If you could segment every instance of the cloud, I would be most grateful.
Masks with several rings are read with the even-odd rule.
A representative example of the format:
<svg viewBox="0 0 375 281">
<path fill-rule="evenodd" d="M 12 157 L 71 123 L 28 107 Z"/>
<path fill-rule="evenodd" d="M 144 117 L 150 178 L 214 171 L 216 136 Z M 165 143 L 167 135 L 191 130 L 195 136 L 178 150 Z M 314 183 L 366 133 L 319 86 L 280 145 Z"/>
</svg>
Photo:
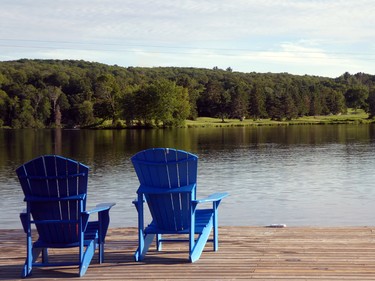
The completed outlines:
<svg viewBox="0 0 375 281">
<path fill-rule="evenodd" d="M 2 3 L 1 22 L 6 27 L 1 30 L 2 38 L 33 39 L 40 39 L 80 41 L 115 40 L 152 41 L 173 43 L 186 42 L 201 44 L 211 40 L 218 41 L 261 39 L 272 37 L 288 40 L 294 38 L 320 38 L 343 41 L 368 39 L 374 36 L 373 28 L 375 21 L 373 3 L 369 0 L 341 1 L 320 1 L 286 0 L 280 1 L 260 0 L 207 0 L 165 1 L 159 0 L 151 1 L 141 0 L 137 1 L 123 0 L 102 1 L 96 0 L 66 0 L 44 1 L 40 0 L 30 1 L 6 1 Z"/>
<path fill-rule="evenodd" d="M 195 40 L 222 40 L 247 36 L 258 36 L 277 35 L 294 36 L 298 34 L 329 37 L 338 37 L 350 35 L 357 37 L 366 37 L 373 34 L 371 27 L 374 26 L 372 2 L 368 0 L 344 1 L 297 1 L 287 0 L 279 1 L 235 0 L 231 1 L 217 0 L 202 1 L 198 0 L 176 1 L 147 1 L 143 0 L 137 1 L 123 0 L 102 1 L 94 0 L 88 1 L 70 0 L 40 1 L 42 0 L 28 1 L 23 0 L 15 4 L 11 1 L 6 1 L 2 8 L 2 21 L 19 33 L 21 27 L 34 33 L 45 31 L 47 35 L 55 39 L 68 35 L 77 37 L 82 36 L 87 39 L 104 38 L 119 39 L 130 38 L 138 40 Z M 358 32 L 349 33 L 354 30 Z"/>
<path fill-rule="evenodd" d="M 312 0 L 284 0 L 280 1 L 266 0 L 183 0 L 170 1 L 158 0 L 63 0 L 18 0 L 3 0 L 0 12 L 0 58 L 7 58 L 21 54 L 30 58 L 44 54 L 49 56 L 77 58 L 79 54 L 83 59 L 90 57 L 97 59 L 101 62 L 110 63 L 116 60 L 124 62 L 140 62 L 146 65 L 148 61 L 154 65 L 164 65 L 168 63 L 176 63 L 206 66 L 234 64 L 240 65 L 249 70 L 252 63 L 261 62 L 272 71 L 274 66 L 300 68 L 300 72 L 309 71 L 313 65 L 324 67 L 334 64 L 341 69 L 362 65 L 374 73 L 375 69 L 364 59 L 364 55 L 373 59 L 375 36 L 375 16 L 375 6 L 371 0 L 340 0 L 334 1 Z"/>
</svg>

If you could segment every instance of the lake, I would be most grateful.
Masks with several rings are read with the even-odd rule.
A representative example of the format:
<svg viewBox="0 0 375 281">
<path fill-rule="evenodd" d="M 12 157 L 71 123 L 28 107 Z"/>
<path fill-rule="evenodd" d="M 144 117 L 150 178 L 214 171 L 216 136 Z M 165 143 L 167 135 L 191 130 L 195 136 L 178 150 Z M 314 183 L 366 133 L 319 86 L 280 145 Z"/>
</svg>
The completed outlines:
<svg viewBox="0 0 375 281">
<path fill-rule="evenodd" d="M 111 211 L 111 227 L 136 226 L 137 214 L 131 202 L 136 196 L 138 182 L 129 158 L 138 151 L 152 147 L 170 147 L 186 150 L 198 155 L 199 159 L 198 184 L 198 197 L 202 197 L 211 193 L 227 191 L 231 195 L 224 199 L 219 210 L 219 224 L 224 225 L 250 225 L 259 226 L 273 224 L 285 224 L 289 226 L 350 226 L 375 225 L 375 124 L 365 125 L 307 125 L 217 128 L 196 128 L 156 130 L 14 130 L 0 129 L 0 228 L 22 228 L 17 214 L 24 208 L 23 196 L 14 171 L 21 164 L 42 154 L 58 154 L 78 160 L 90 166 L 88 208 L 100 202 L 116 202 L 117 204 Z"/>
</svg>

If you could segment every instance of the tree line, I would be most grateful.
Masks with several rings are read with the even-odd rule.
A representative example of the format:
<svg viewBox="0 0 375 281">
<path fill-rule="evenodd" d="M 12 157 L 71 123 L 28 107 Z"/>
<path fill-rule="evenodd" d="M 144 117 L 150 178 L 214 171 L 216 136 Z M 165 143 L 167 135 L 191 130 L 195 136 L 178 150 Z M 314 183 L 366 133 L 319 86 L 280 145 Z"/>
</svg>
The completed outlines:
<svg viewBox="0 0 375 281">
<path fill-rule="evenodd" d="M 336 78 L 331 78 L 306 75 L 302 76 L 285 73 L 250 73 L 234 72 L 230 67 L 224 70 L 216 67 L 212 69 L 167 67 L 146 68 L 113 66 L 79 60 L 23 60 L 0 62 L 0 127 L 22 128 L 71 127 L 95 127 L 107 120 L 111 120 L 113 127 L 174 127 L 182 125 L 185 120 L 201 117 L 234 118 L 247 118 L 258 119 L 269 118 L 273 120 L 289 120 L 304 116 L 327 115 L 345 113 L 347 108 L 362 109 L 369 113 L 370 118 L 375 117 L 375 76 L 362 73 L 353 74 L 346 73 Z"/>
</svg>

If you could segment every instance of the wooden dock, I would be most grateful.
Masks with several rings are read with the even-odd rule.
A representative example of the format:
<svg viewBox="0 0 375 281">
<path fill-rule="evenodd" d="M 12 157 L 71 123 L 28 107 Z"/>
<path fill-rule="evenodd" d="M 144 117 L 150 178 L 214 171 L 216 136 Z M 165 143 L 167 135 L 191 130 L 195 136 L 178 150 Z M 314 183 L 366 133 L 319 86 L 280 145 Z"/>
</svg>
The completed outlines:
<svg viewBox="0 0 375 281">
<path fill-rule="evenodd" d="M 207 244 L 200 260 L 192 264 L 187 261 L 187 245 L 179 244 L 165 244 L 162 252 L 151 251 L 143 262 L 133 262 L 133 254 L 137 246 L 137 236 L 135 228 L 122 228 L 110 229 L 107 238 L 105 263 L 100 265 L 94 259 L 85 276 L 81 278 L 77 277 L 78 270 L 74 268 L 35 268 L 30 280 L 183 280 L 336 280 L 375 280 L 375 227 L 295 227 L 277 228 L 255 227 L 220 227 L 219 242 L 219 252 L 213 252 L 211 244 Z M 0 230 L 0 280 L 20 280 L 20 274 L 25 255 L 24 233 L 20 230 Z M 72 251 L 55 251 L 50 252 L 64 258 L 73 259 Z"/>
</svg>

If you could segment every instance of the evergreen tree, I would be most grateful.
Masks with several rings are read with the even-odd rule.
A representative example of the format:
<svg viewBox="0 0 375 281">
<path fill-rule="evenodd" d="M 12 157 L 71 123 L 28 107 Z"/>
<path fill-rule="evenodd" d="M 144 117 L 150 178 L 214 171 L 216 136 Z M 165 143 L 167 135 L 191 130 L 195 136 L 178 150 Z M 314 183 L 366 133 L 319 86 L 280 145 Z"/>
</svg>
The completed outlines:
<svg viewBox="0 0 375 281">
<path fill-rule="evenodd" d="M 266 117 L 268 115 L 266 111 L 265 102 L 265 92 L 263 87 L 259 85 L 254 85 L 252 89 L 250 94 L 249 109 L 250 116 L 255 120 Z"/>
</svg>

